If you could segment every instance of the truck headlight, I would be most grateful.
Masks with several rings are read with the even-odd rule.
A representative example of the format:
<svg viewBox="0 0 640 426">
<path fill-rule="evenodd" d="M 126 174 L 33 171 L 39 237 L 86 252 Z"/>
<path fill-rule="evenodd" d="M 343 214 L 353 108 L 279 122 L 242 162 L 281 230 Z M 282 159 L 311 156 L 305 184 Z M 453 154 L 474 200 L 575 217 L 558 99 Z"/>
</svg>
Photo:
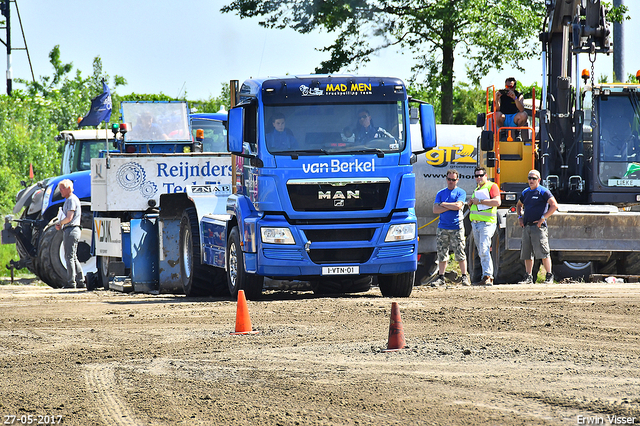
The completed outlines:
<svg viewBox="0 0 640 426">
<path fill-rule="evenodd" d="M 400 241 L 404 241 L 411 240 L 415 238 L 415 223 L 406 223 L 408 224 L 391 225 L 389 229 L 385 238 L 385 242 Z"/>
<path fill-rule="evenodd" d="M 263 227 L 261 230 L 262 243 L 281 244 L 295 244 L 295 241 L 289 228 L 274 228 Z"/>
<path fill-rule="evenodd" d="M 44 196 L 43 196 L 41 213 L 42 215 L 46 211 L 49 205 L 54 186 L 53 185 L 49 185 L 46 189 Z"/>
</svg>

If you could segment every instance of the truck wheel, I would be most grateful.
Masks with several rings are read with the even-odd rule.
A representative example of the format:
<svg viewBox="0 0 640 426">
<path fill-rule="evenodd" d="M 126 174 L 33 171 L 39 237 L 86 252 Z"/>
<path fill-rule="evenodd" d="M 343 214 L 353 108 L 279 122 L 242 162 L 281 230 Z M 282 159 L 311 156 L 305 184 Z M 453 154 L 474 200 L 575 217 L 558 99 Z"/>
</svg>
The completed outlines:
<svg viewBox="0 0 640 426">
<path fill-rule="evenodd" d="M 110 257 L 106 256 L 99 256 L 96 261 L 98 270 L 98 279 L 99 281 L 98 286 L 100 286 L 106 290 L 109 290 L 109 265 Z"/>
<path fill-rule="evenodd" d="M 415 272 L 409 272 L 405 273 L 388 275 L 378 275 L 378 281 L 379 289 L 384 297 L 409 297 L 412 291 L 415 277 Z"/>
<path fill-rule="evenodd" d="M 579 280 L 582 281 L 588 281 L 589 277 L 592 274 L 593 262 L 577 262 L 557 261 L 552 258 L 552 268 L 555 280 L 557 281 L 561 281 L 567 278 L 573 281 Z"/>
<path fill-rule="evenodd" d="M 206 296 L 212 293 L 212 289 L 210 286 L 210 275 L 207 266 L 201 264 L 201 247 L 200 240 L 199 225 L 195 208 L 191 207 L 186 209 L 183 213 L 180 224 L 180 261 L 181 279 L 184 293 L 188 296 Z"/>
<path fill-rule="evenodd" d="M 624 274 L 631 275 L 640 275 L 640 252 L 630 252 L 626 254 L 625 261 L 625 267 Z"/>
<path fill-rule="evenodd" d="M 415 278 L 414 286 L 418 286 L 422 284 L 422 282 L 432 276 L 436 272 L 437 268 L 437 253 L 433 252 L 429 252 L 427 253 L 421 253 L 422 257 L 419 263 L 416 271 Z"/>
<path fill-rule="evenodd" d="M 53 232 L 46 251 L 42 256 L 48 256 L 48 260 L 41 257 L 42 241 L 38 255 L 40 262 L 40 271 L 47 276 L 53 281 L 61 280 L 59 287 L 63 286 L 66 282 L 67 276 L 66 255 L 63 243 L 63 232 L 55 229 L 55 224 L 56 220 L 53 219 L 43 233 L 43 239 L 48 232 Z M 77 257 L 83 269 L 83 275 L 96 271 L 96 258 L 90 254 L 92 230 L 93 216 L 91 212 L 83 212 L 81 219 L 82 230 L 80 239 L 77 248 Z"/>
<path fill-rule="evenodd" d="M 597 268 L 599 274 L 609 274 L 614 275 L 620 272 L 620 254 L 615 253 L 606 261 L 602 262 L 598 262 Z"/>
<path fill-rule="evenodd" d="M 229 292 L 232 297 L 237 299 L 238 290 L 244 290 L 246 298 L 252 300 L 260 299 L 264 283 L 264 279 L 261 275 L 247 273 L 244 268 L 244 257 L 240 243 L 238 227 L 236 226 L 231 230 L 227 244 L 227 262 L 228 268 L 227 273 L 227 277 Z"/>
</svg>

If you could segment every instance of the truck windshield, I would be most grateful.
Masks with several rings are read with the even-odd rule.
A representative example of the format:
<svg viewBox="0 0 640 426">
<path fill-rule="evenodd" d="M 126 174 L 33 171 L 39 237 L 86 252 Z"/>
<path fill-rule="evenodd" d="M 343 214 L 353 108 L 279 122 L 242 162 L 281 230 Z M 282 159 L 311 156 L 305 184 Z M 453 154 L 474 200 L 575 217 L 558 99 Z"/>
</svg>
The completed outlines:
<svg viewBox="0 0 640 426">
<path fill-rule="evenodd" d="M 129 130 L 125 135 L 125 142 L 166 142 L 191 141 L 191 136 L 189 131 L 188 114 L 186 103 L 176 102 L 122 102 L 121 107 L 123 120 L 129 125 Z"/>
<path fill-rule="evenodd" d="M 203 152 L 227 152 L 227 132 L 222 122 L 220 121 L 205 119 L 193 119 L 191 123 L 192 125 L 192 136 L 195 141 L 197 129 L 202 129 L 204 133 L 204 138 L 202 142 L 203 146 Z"/>
<path fill-rule="evenodd" d="M 621 96 L 612 96 L 599 98 L 597 113 L 599 125 L 597 131 L 599 135 L 599 174 L 601 182 L 608 186 L 640 186 L 640 141 L 638 137 L 640 128 L 640 123 L 630 98 L 625 94 Z"/>
<path fill-rule="evenodd" d="M 361 152 L 397 152 L 403 150 L 407 139 L 405 126 L 404 107 L 402 101 L 383 103 L 301 105 L 265 106 L 264 136 L 268 150 L 272 153 L 338 153 Z"/>
</svg>

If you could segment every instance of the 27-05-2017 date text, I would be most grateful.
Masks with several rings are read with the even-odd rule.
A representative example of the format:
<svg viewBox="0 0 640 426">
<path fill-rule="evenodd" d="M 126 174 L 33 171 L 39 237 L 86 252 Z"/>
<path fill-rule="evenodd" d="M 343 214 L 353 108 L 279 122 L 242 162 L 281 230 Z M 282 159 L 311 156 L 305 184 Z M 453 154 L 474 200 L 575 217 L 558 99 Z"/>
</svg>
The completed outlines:
<svg viewBox="0 0 640 426">
<path fill-rule="evenodd" d="M 61 424 L 63 419 L 63 415 L 35 415 L 31 414 L 27 415 L 6 415 L 6 414 L 2 416 L 2 425 L 52 425 Z"/>
</svg>

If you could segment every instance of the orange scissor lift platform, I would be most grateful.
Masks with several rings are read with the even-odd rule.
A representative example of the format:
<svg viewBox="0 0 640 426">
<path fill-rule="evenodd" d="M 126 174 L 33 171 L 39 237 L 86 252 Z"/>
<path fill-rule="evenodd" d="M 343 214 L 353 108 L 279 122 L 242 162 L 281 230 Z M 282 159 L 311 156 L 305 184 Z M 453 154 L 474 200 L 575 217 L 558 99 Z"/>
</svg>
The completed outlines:
<svg viewBox="0 0 640 426">
<path fill-rule="evenodd" d="M 481 135 L 478 153 L 478 164 L 486 167 L 489 176 L 499 187 L 503 191 L 510 191 L 506 188 L 519 187 L 527 184 L 527 178 L 529 170 L 534 169 L 537 155 L 535 125 L 536 112 L 535 107 L 535 89 L 532 89 L 533 106 L 532 111 L 532 126 L 510 127 L 503 126 L 498 130 L 496 120 L 496 93 L 495 86 L 489 86 L 486 90 L 486 107 L 484 129 Z M 516 139 L 515 135 L 518 130 L 522 136 L 522 141 Z M 500 134 L 506 134 L 506 138 L 501 141 Z"/>
</svg>

